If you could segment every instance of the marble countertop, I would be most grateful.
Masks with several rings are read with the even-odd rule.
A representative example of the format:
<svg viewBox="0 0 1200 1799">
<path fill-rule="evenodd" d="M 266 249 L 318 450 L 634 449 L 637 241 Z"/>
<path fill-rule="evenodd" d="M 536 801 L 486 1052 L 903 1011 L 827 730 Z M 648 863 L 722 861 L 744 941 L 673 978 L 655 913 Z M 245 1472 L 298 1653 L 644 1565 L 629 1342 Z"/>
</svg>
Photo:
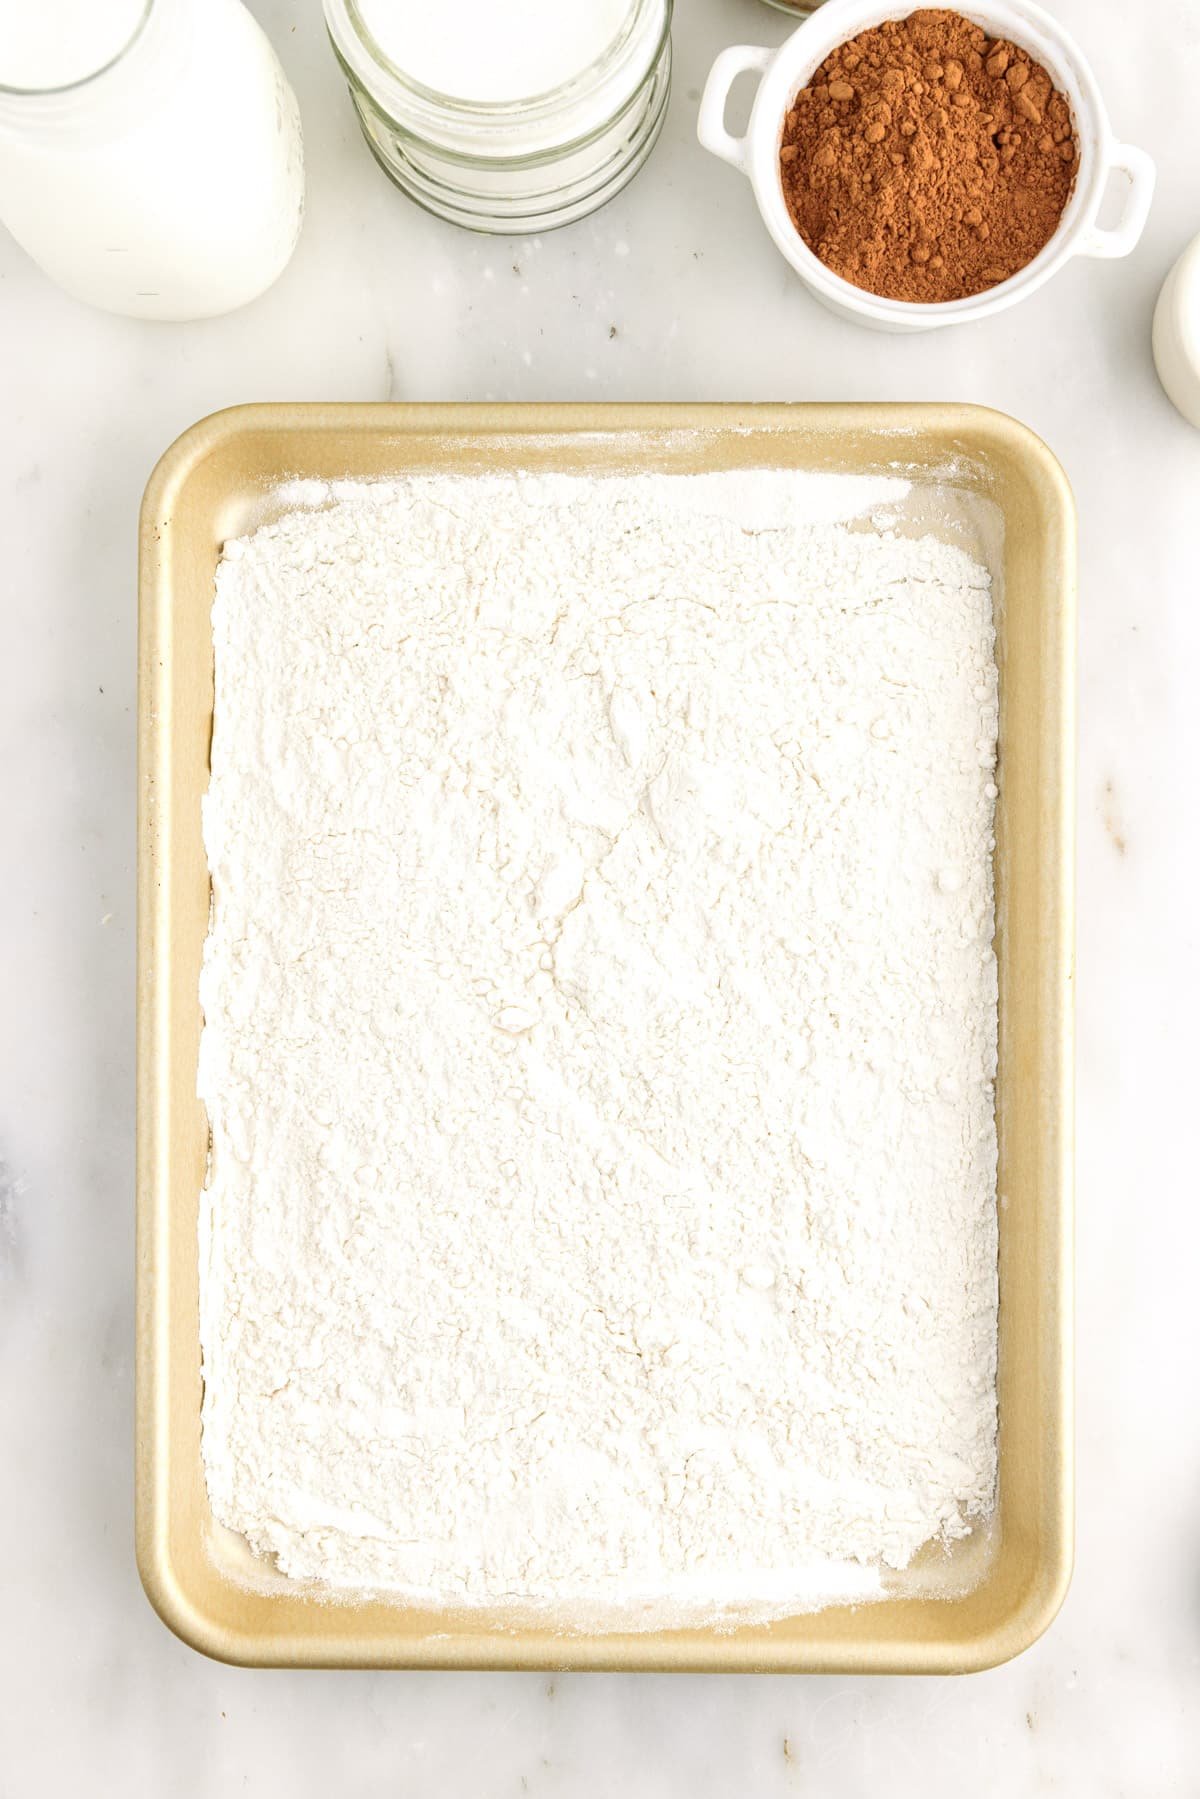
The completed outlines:
<svg viewBox="0 0 1200 1799">
<path fill-rule="evenodd" d="M 1200 435 L 1177 418 L 1156 384 L 1148 343 L 1153 297 L 1171 261 L 1200 225 L 1200 164 L 1188 127 L 1200 88 L 1200 12 L 1187 0 L 1055 0 L 1092 57 L 1118 133 L 1158 158 L 1160 191 L 1143 244 L 1127 263 L 1076 262 L 1021 308 L 965 330 L 904 339 L 874 336 L 817 309 L 764 236 L 744 185 L 694 144 L 697 93 L 714 52 L 728 42 L 781 40 L 787 23 L 758 0 L 679 0 L 675 89 L 664 139 L 636 182 L 600 215 L 540 240 L 486 240 L 429 219 L 395 193 L 366 154 L 311 0 L 256 0 L 302 101 L 310 176 L 309 217 L 295 261 L 272 292 L 234 317 L 187 327 L 149 325 L 93 314 L 56 291 L 0 230 L 0 561 L 5 652 L 0 661 L 0 829 L 8 848 L 0 901 L 4 1029 L 0 1049 L 0 1527 L 4 1544 L 0 1646 L 0 1795 L 265 1794 L 707 1797 L 1054 1794 L 1163 1799 L 1200 1792 L 1200 1302 L 1200 1233 L 1193 1126 L 1200 955 L 1196 787 L 1200 758 Z M 1048 439 L 1074 482 L 1082 530 L 1079 900 L 1079 1489 L 1077 1574 L 1063 1613 L 1042 1642 L 1006 1668 L 959 1680 L 353 1674 L 238 1671 L 209 1663 L 170 1637 L 141 1594 L 132 1554 L 135 517 L 142 486 L 160 451 L 194 418 L 237 401 L 293 399 L 961 399 L 1011 411 Z"/>
</svg>

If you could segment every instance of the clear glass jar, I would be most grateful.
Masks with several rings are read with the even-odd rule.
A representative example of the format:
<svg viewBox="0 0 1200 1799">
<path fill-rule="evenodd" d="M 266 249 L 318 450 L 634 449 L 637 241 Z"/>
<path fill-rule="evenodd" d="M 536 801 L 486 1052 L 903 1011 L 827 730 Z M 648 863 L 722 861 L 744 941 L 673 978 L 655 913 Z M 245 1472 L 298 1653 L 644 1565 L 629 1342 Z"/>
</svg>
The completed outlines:
<svg viewBox="0 0 1200 1799">
<path fill-rule="evenodd" d="M 673 0 L 632 0 L 622 30 L 599 58 L 563 85 L 527 99 L 476 101 L 458 98 L 422 85 L 391 62 L 370 35 L 355 0 L 324 0 L 326 21 L 369 147 L 391 180 L 426 209 L 457 224 L 491 233 L 528 233 L 566 224 L 595 210 L 620 191 L 644 164 L 661 130 L 670 88 L 671 60 L 670 30 Z M 448 29 L 455 26 L 455 12 L 447 11 Z"/>
<path fill-rule="evenodd" d="M 85 303 L 131 316 L 181 321 L 225 313 L 257 297 L 280 275 L 296 244 L 303 212 L 304 177 L 298 108 L 273 50 L 241 0 L 145 0 L 124 31 L 107 42 L 98 30 L 92 38 L 104 60 L 90 69 L 75 37 L 38 28 L 37 62 L 32 58 L 33 29 L 18 37 L 21 0 L 7 0 L 11 36 L 0 45 L 0 84 L 11 67 L 30 86 L 0 85 L 0 218 L 49 277 Z M 31 10 L 45 0 L 25 0 Z"/>
</svg>

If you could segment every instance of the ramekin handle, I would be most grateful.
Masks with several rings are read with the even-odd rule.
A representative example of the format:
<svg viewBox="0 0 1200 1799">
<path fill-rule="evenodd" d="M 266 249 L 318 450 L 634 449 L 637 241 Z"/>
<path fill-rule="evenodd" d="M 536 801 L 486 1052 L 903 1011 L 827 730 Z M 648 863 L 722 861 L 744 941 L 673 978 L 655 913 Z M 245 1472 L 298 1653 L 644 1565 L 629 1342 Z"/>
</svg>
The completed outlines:
<svg viewBox="0 0 1200 1799">
<path fill-rule="evenodd" d="M 1078 246 L 1079 253 L 1090 257 L 1119 258 L 1129 254 L 1137 244 L 1146 223 L 1155 186 L 1156 173 L 1154 161 L 1143 150 L 1129 145 L 1117 144 L 1110 147 L 1106 160 L 1109 175 L 1115 172 L 1127 175 L 1129 180 L 1121 215 L 1115 226 L 1103 228 L 1093 223 L 1083 235 Z"/>
<path fill-rule="evenodd" d="M 749 72 L 763 73 L 775 57 L 775 50 L 763 46 L 735 45 L 718 54 L 708 77 L 698 113 L 697 136 L 703 147 L 739 170 L 745 171 L 745 138 L 734 137 L 725 127 L 725 114 L 730 91 L 739 74 Z"/>
</svg>

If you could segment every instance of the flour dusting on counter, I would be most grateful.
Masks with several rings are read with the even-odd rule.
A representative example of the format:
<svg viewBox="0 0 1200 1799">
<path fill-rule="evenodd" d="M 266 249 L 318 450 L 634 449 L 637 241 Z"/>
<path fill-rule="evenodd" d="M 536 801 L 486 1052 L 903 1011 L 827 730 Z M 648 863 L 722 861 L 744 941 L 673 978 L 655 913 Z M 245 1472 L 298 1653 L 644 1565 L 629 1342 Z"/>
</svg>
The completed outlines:
<svg viewBox="0 0 1200 1799">
<path fill-rule="evenodd" d="M 212 1161 L 202 1211 L 203 1454 L 214 1514 L 292 1577 L 467 1601 L 785 1611 L 876 1591 L 926 1543 L 962 1536 L 991 1510 L 995 1477 L 996 1237 L 996 1000 L 991 859 L 998 697 L 988 574 L 961 549 L 855 518 L 901 497 L 904 483 L 846 481 L 835 507 L 827 477 L 757 473 L 718 477 L 431 476 L 337 492 L 225 547 L 215 598 L 216 711 L 205 831 L 215 902 L 204 962 L 200 1092 L 212 1121 Z"/>
</svg>

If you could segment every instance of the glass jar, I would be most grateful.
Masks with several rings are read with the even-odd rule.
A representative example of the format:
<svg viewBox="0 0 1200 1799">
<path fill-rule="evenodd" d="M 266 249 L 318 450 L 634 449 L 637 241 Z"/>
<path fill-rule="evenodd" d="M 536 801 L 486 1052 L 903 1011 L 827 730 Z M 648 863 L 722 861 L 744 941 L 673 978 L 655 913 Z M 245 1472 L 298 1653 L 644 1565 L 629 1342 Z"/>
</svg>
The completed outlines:
<svg viewBox="0 0 1200 1799">
<path fill-rule="evenodd" d="M 298 108 L 271 46 L 240 0 L 148 0 L 121 13 L 92 0 L 2 0 L 0 45 L 0 92 L 0 219 L 47 274 L 75 297 L 103 309 L 132 316 L 179 321 L 222 314 L 252 300 L 275 280 L 292 255 L 302 220 L 304 181 Z M 81 31 L 47 30 L 47 15 L 66 21 L 74 8 Z"/>
<path fill-rule="evenodd" d="M 620 191 L 645 162 L 661 130 L 670 89 L 672 0 L 632 0 L 620 31 L 602 54 L 569 80 L 530 98 L 475 100 L 458 97 L 422 84 L 390 60 L 368 30 L 357 0 L 324 0 L 326 21 L 369 147 L 391 180 L 426 209 L 457 224 L 492 233 L 528 233 L 566 224 L 595 210 Z M 448 9 L 447 30 L 464 29 L 463 21 Z"/>
</svg>

